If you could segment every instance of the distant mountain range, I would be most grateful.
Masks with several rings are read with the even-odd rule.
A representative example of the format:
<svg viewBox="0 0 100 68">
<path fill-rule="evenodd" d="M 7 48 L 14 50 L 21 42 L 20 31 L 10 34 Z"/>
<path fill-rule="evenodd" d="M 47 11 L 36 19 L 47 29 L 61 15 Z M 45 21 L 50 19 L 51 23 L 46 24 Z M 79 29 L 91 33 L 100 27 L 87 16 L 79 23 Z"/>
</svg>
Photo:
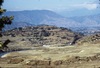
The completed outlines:
<svg viewBox="0 0 100 68">
<path fill-rule="evenodd" d="M 13 15 L 14 17 L 13 24 L 9 26 L 11 27 L 9 28 L 15 27 L 19 27 L 33 25 L 39 25 L 43 24 L 50 25 L 54 25 L 62 27 L 69 27 L 76 26 L 79 24 L 69 18 L 66 18 L 52 11 L 46 10 L 29 10 L 27 11 L 9 11 L 4 14 L 5 15 L 9 16 Z"/>
<path fill-rule="evenodd" d="M 77 22 L 81 23 L 83 27 L 95 27 L 100 26 L 100 14 L 98 14 L 94 15 L 84 16 L 78 17 L 74 17 L 70 18 Z"/>
<path fill-rule="evenodd" d="M 72 17 L 70 18 L 64 17 L 59 14 L 58 14 L 55 12 L 47 10 L 27 10 L 25 11 L 9 11 L 4 14 L 5 15 L 9 16 L 13 15 L 14 17 L 13 24 L 9 26 L 6 26 L 7 29 L 12 28 L 21 27 L 28 26 L 39 25 L 43 24 L 50 25 L 54 25 L 60 27 L 65 27 L 69 28 L 74 27 L 93 27 L 100 26 L 100 14 L 96 15 L 85 16 L 77 17 Z"/>
<path fill-rule="evenodd" d="M 76 9 L 68 10 L 64 10 L 60 12 L 56 12 L 59 14 L 65 17 L 71 17 L 82 16 L 86 16 L 93 15 L 100 14 L 100 8 L 98 8 L 91 10 L 84 8 L 79 8 L 81 9 Z"/>
</svg>

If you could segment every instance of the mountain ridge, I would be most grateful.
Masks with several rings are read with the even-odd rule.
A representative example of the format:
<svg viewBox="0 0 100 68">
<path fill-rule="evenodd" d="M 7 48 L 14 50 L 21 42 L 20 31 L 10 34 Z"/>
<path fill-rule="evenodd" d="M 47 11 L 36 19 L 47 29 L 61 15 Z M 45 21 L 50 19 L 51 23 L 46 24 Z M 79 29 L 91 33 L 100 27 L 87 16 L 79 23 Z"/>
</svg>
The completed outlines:
<svg viewBox="0 0 100 68">
<path fill-rule="evenodd" d="M 32 11 L 29 10 L 25 11 L 27 10 L 24 11 L 10 11 L 9 13 L 9 11 L 4 14 L 5 15 L 9 16 L 13 15 L 14 17 L 13 23 L 18 22 L 19 25 L 21 23 L 19 22 L 24 22 L 34 25 L 46 24 L 47 25 L 53 25 L 61 27 L 71 27 L 73 25 L 74 26 L 77 26 L 78 24 L 77 22 L 77 25 L 76 24 L 76 22 L 69 18 L 66 18 L 52 11 L 46 10 L 30 10 Z M 69 25 L 70 23 L 71 25 Z"/>
<path fill-rule="evenodd" d="M 9 27 L 7 26 L 6 25 L 6 29 L 20 27 L 30 26 L 37 25 L 45 24 L 48 25 L 52 25 L 60 27 L 64 27 L 69 28 L 74 27 L 78 28 L 77 27 L 81 28 L 82 27 L 96 27 L 100 26 L 99 20 L 100 16 L 100 14 L 98 15 L 83 16 L 79 17 L 71 17 L 67 18 L 62 16 L 59 14 L 58 14 L 55 12 L 48 10 L 27 10 L 23 11 L 9 11 L 4 14 L 5 15 L 9 16 L 13 15 L 14 16 L 13 25 L 12 23 Z"/>
</svg>

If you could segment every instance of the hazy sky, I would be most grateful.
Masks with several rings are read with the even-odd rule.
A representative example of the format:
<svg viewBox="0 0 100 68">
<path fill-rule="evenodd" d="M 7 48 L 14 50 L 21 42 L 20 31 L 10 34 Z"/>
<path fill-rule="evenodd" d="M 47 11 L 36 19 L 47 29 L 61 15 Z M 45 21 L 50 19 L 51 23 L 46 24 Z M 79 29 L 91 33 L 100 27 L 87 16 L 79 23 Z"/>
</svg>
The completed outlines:
<svg viewBox="0 0 100 68">
<path fill-rule="evenodd" d="M 93 10 L 97 8 L 98 5 L 96 3 L 97 0 L 4 0 L 3 7 L 4 8 L 8 10 L 9 11 L 13 11 L 11 10 L 16 11 L 17 10 L 18 11 L 23 10 L 27 10 L 42 9 L 46 9 L 56 11 L 71 10 L 81 8 L 85 8 L 89 10 Z"/>
</svg>

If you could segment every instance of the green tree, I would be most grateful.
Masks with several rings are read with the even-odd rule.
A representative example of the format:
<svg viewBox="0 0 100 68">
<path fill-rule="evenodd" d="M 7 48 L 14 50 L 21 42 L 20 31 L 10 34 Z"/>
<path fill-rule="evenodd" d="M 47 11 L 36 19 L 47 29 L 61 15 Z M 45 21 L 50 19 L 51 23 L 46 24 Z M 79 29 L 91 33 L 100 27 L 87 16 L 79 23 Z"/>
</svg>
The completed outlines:
<svg viewBox="0 0 100 68">
<path fill-rule="evenodd" d="M 2 27 L 3 29 L 5 25 L 8 25 L 12 23 L 13 17 L 14 16 L 7 17 L 9 16 L 5 16 L 1 15 L 5 12 L 6 12 L 6 10 L 2 8 L 2 4 L 4 1 L 5 0 L 0 0 L 0 37 L 2 37 Z M 7 40 L 3 43 L 1 41 L 0 44 L 0 50 L 5 47 L 8 47 L 6 45 L 11 41 Z"/>
</svg>

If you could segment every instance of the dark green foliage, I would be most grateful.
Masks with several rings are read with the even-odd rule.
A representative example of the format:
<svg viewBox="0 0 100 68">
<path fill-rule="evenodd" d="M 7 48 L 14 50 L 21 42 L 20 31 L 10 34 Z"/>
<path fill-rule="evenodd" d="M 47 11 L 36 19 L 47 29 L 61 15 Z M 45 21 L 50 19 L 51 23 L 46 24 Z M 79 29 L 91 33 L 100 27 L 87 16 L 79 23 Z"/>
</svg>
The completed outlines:
<svg viewBox="0 0 100 68">
<path fill-rule="evenodd" d="M 1 6 L 4 0 L 0 0 L 0 6 Z"/>
<path fill-rule="evenodd" d="M 0 30 L 2 30 L 2 28 L 3 28 L 5 24 L 11 24 L 13 19 L 13 16 L 9 17 L 5 16 L 6 17 L 3 16 L 0 20 Z"/>
<path fill-rule="evenodd" d="M 6 10 L 1 8 L 2 4 L 4 1 L 5 0 L 0 0 L 0 31 L 2 31 L 2 27 L 3 29 L 6 24 L 7 24 L 7 25 L 12 23 L 13 17 L 14 16 L 9 17 L 5 16 L 2 16 L 2 13 L 6 12 Z"/>
<path fill-rule="evenodd" d="M 7 10 L 1 8 L 2 4 L 4 1 L 5 0 L 0 0 L 0 15 L 4 12 Z"/>
</svg>

